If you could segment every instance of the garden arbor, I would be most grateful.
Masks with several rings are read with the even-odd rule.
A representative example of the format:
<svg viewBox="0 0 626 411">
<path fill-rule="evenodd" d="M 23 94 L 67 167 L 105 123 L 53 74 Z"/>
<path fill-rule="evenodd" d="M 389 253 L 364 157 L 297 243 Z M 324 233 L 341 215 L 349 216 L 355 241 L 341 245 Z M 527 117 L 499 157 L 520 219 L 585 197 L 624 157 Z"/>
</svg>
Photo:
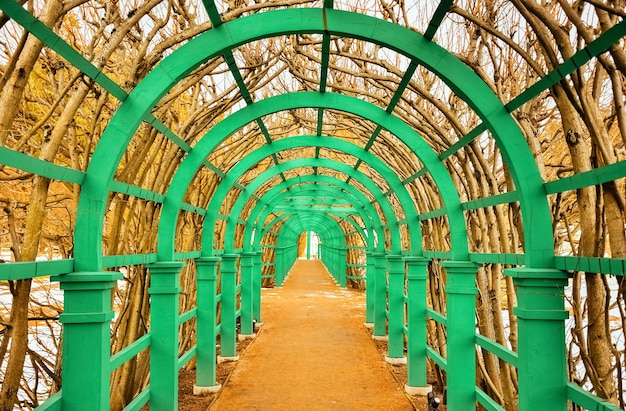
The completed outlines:
<svg viewBox="0 0 626 411">
<path fill-rule="evenodd" d="M 297 256 L 297 240 L 303 232 L 315 231 L 320 239 L 321 258 L 342 288 L 349 280 L 365 280 L 367 297 L 366 321 L 373 324 L 373 336 L 389 336 L 388 360 L 408 360 L 408 391 L 427 392 L 426 372 L 428 360 L 445 373 L 450 411 L 474 409 L 477 402 L 489 410 L 511 408 L 565 410 L 571 402 L 590 409 L 619 409 L 568 381 L 564 289 L 574 271 L 624 276 L 625 259 L 608 256 L 564 256 L 555 250 L 556 222 L 552 197 L 596 187 L 623 187 L 626 168 L 622 160 L 546 182 L 514 113 L 598 57 L 623 47 L 626 25 L 621 19 L 507 102 L 500 99 L 483 76 L 432 40 L 453 2 L 441 1 L 423 34 L 395 23 L 356 12 L 334 10 L 332 0 L 315 7 L 263 11 L 225 22 L 213 1 L 202 1 L 212 26 L 170 52 L 128 91 L 14 0 L 0 2 L 2 12 L 120 103 L 98 141 L 85 171 L 26 154 L 9 145 L 0 149 L 2 164 L 52 180 L 79 186 L 72 259 L 8 263 L 0 266 L 0 278 L 13 281 L 50 275 L 64 292 L 62 390 L 39 407 L 43 410 L 109 410 L 111 373 L 150 348 L 150 381 L 124 408 L 134 411 L 149 402 L 152 410 L 177 409 L 178 370 L 196 357 L 196 392 L 215 390 L 216 339 L 220 338 L 221 356 L 236 359 L 237 319 L 243 335 L 253 335 L 253 320 L 261 320 L 260 293 L 262 278 L 273 278 L 279 287 Z M 283 36 L 317 35 L 321 40 L 317 85 L 270 96 L 252 92 L 234 53 L 240 47 Z M 182 138 L 158 114 L 157 106 L 180 85 L 218 58 L 243 102 L 237 110 L 223 110 L 208 127 L 190 138 Z M 474 113 L 476 120 L 470 130 L 443 149 L 433 144 L 397 110 L 419 70 L 430 72 Z M 330 42 L 348 38 L 393 51 L 408 63 L 389 97 L 366 99 L 367 89 L 344 93 L 330 86 L 329 72 L 337 71 Z M 111 356 L 111 291 L 123 277 L 111 268 L 145 264 L 150 272 L 150 322 L 148 332 Z M 507 280 L 494 276 L 490 282 L 514 282 L 518 339 L 513 347 L 482 335 L 476 320 L 476 304 L 483 265 L 504 264 Z M 153 252 L 119 255 L 103 252 L 113 200 L 118 195 L 155 205 L 151 231 L 135 234 L 156 239 Z M 160 138 L 144 152 L 172 151 L 170 162 L 162 156 L 163 170 L 169 170 L 162 190 L 149 189 L 154 173 L 123 174 L 142 126 L 154 129 Z M 476 385 L 476 347 L 518 375 L 517 405 L 505 404 L 497 388 Z M 504 177 L 474 198 L 464 183 L 478 167 L 460 167 L 454 158 L 468 156 L 466 149 L 491 143 L 497 152 L 490 166 Z M 297 126 L 276 139 L 271 117 L 302 110 L 312 116 L 316 134 L 300 132 Z M 325 128 L 325 119 L 338 113 L 365 121 L 372 127 L 361 140 Z M 181 272 L 187 264 L 195 267 L 196 306 L 180 314 Z M 445 306 L 427 306 L 428 279 L 445 273 Z M 400 169 L 377 144 L 384 138 L 405 149 L 411 163 Z M 195 317 L 196 342 L 181 354 L 180 327 Z M 447 351 L 428 345 L 427 323 L 445 330 Z M 203 201 L 191 195 L 206 173 L 214 173 L 218 178 Z M 495 208 L 508 209 L 509 222 L 476 218 L 475 213 L 491 213 Z M 237 151 L 250 129 L 257 129 L 259 143 L 253 149 Z M 179 238 L 189 219 L 195 221 L 194 240 L 188 248 Z M 503 230 L 478 242 L 469 232 L 478 219 L 484 231 Z M 444 239 L 433 249 L 432 225 L 441 226 Z M 421 197 L 418 182 L 432 186 L 432 198 Z M 496 243 L 513 243 L 504 253 Z M 219 325 L 216 314 L 218 301 L 221 312 Z"/>
</svg>

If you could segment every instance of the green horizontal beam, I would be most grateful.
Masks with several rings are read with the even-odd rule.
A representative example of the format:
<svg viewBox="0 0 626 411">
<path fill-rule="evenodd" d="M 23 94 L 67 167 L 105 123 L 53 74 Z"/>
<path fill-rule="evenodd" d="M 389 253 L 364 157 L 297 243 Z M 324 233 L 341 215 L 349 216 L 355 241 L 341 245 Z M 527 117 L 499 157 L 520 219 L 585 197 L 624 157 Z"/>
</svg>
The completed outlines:
<svg viewBox="0 0 626 411">
<path fill-rule="evenodd" d="M 616 24 L 582 49 L 577 52 L 531 86 L 505 105 L 506 109 L 511 112 L 517 109 L 527 102 L 541 93 L 567 77 L 567 76 L 587 63 L 593 58 L 606 51 L 613 45 L 617 45 L 619 39 L 626 36 L 626 20 L 622 20 L 620 23 Z"/>
<path fill-rule="evenodd" d="M 557 180 L 545 183 L 544 186 L 547 194 L 555 194 L 561 192 L 599 185 L 611 182 L 620 178 L 626 177 L 626 159 L 619 162 L 577 174 Z"/>
<path fill-rule="evenodd" d="M 427 316 L 431 318 L 431 319 L 444 326 L 446 326 L 447 322 L 447 318 L 442 314 L 432 309 L 428 308 L 427 309 Z"/>
<path fill-rule="evenodd" d="M 449 157 L 454 154 L 467 145 L 485 131 L 487 130 L 487 124 L 481 123 L 464 136 L 438 156 L 441 161 L 443 161 Z"/>
<path fill-rule="evenodd" d="M 499 405 L 496 401 L 484 392 L 483 390 L 476 386 L 476 398 L 479 404 L 483 406 L 487 411 L 505 411 L 505 409 Z"/>
<path fill-rule="evenodd" d="M 432 360 L 445 372 L 447 372 L 447 361 L 438 353 L 431 347 L 427 346 L 426 350 L 427 352 L 427 356 Z"/>
<path fill-rule="evenodd" d="M 146 189 L 133 185 L 114 180 L 110 184 L 110 190 L 118 193 L 125 194 L 139 198 L 149 201 L 157 202 L 162 204 L 165 200 L 166 197 L 162 194 Z"/>
<path fill-rule="evenodd" d="M 431 258 L 444 260 L 448 260 L 452 257 L 452 253 L 448 251 L 423 250 L 423 255 L 428 258 Z"/>
<path fill-rule="evenodd" d="M 504 204 L 512 203 L 518 200 L 518 196 L 516 192 L 512 191 L 488 197 L 461 203 L 461 208 L 466 211 L 489 207 Z"/>
<path fill-rule="evenodd" d="M 62 259 L 60 260 L 21 262 L 12 262 L 0 264 L 0 281 L 9 281 L 57 275 L 61 275 L 70 273 L 74 271 L 74 259 Z"/>
<path fill-rule="evenodd" d="M 197 350 L 197 345 L 194 345 L 178 359 L 178 370 L 182 369 L 185 365 L 187 365 L 196 354 Z"/>
<path fill-rule="evenodd" d="M 25 9 L 18 2 L 11 0 L 7 0 L 0 3 L 0 9 L 8 16 L 19 24 L 36 37 L 44 44 L 58 54 L 83 73 L 100 85 L 119 100 L 124 101 L 129 95 L 116 83 L 99 69 L 86 59 L 77 51 L 47 26 Z"/>
<path fill-rule="evenodd" d="M 132 265 L 149 264 L 157 261 L 157 253 L 152 253 L 150 254 L 129 254 L 123 255 L 103 256 L 103 268 L 109 268 L 118 267 Z"/>
<path fill-rule="evenodd" d="M 424 35 L 425 38 L 430 41 L 433 39 L 436 32 L 440 26 L 444 18 L 449 11 L 453 3 L 453 0 L 442 0 L 435 11 L 431 20 Z"/>
<path fill-rule="evenodd" d="M 197 307 L 191 309 L 186 312 L 179 315 L 179 324 L 182 324 L 196 317 L 197 315 Z"/>
<path fill-rule="evenodd" d="M 422 221 L 439 217 L 443 216 L 447 214 L 447 207 L 443 207 L 438 209 L 425 213 L 419 215 L 418 218 L 419 221 Z"/>
<path fill-rule="evenodd" d="M 82 184 L 85 177 L 85 173 L 81 171 L 51 163 L 8 148 L 0 145 L 0 164 L 45 177 L 55 180 L 71 183 Z"/>
<path fill-rule="evenodd" d="M 110 371 L 112 372 L 137 355 L 145 349 L 149 347 L 151 338 L 150 333 L 145 334 L 121 350 L 111 357 L 110 364 Z"/>
<path fill-rule="evenodd" d="M 174 259 L 178 261 L 181 260 L 187 260 L 199 258 L 201 255 L 201 251 L 197 250 L 192 251 L 180 252 L 175 252 L 174 255 Z"/>
<path fill-rule="evenodd" d="M 513 351 L 496 342 L 489 339 L 483 335 L 477 334 L 475 337 L 476 344 L 510 364 L 515 367 L 518 367 L 518 355 Z"/>
<path fill-rule="evenodd" d="M 598 397 L 592 394 L 575 384 L 568 382 L 567 385 L 567 396 L 569 400 L 587 410 L 604 411 L 620 411 L 622 409 L 608 402 L 604 401 Z"/>
<path fill-rule="evenodd" d="M 188 203 L 182 203 L 181 205 L 181 209 L 189 212 L 203 216 L 205 216 L 207 212 L 206 209 L 192 205 Z"/>
<path fill-rule="evenodd" d="M 568 271 L 580 271 L 594 273 L 608 274 L 620 276 L 626 275 L 626 259 L 614 258 L 586 257 L 566 256 L 555 256 L 555 268 Z"/>
<path fill-rule="evenodd" d="M 428 171 L 427 169 L 423 167 L 417 172 L 411 176 L 402 181 L 402 185 L 406 185 L 419 178 L 427 173 Z"/>
<path fill-rule="evenodd" d="M 511 253 L 507 254 L 503 253 L 469 253 L 470 261 L 478 263 L 504 264 L 511 265 L 525 265 L 525 254 L 515 254 Z"/>
</svg>

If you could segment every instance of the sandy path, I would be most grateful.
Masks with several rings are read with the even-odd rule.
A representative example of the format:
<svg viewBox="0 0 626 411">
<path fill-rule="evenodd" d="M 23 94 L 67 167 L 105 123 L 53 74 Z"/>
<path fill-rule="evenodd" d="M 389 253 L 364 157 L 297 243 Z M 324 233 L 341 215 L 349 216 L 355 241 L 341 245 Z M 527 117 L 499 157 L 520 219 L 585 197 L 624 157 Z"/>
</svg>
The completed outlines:
<svg viewBox="0 0 626 411">
<path fill-rule="evenodd" d="M 263 328 L 242 357 L 211 410 L 413 410 L 412 406 L 391 374 L 364 326 L 364 294 L 339 289 L 319 261 L 299 260 L 282 288 L 263 291 L 262 310 Z"/>
</svg>

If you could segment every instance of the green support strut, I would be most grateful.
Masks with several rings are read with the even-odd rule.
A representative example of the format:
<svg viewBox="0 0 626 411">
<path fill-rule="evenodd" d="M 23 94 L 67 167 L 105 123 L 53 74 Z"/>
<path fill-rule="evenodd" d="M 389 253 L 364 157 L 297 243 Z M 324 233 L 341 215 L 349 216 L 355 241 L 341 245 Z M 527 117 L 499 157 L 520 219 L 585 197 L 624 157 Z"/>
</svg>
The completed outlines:
<svg viewBox="0 0 626 411">
<path fill-rule="evenodd" d="M 512 277 L 517 290 L 518 306 L 513 310 L 518 319 L 518 349 L 519 411 L 530 411 L 538 408 L 557 411 L 567 411 L 567 395 L 566 386 L 567 382 L 566 365 L 565 325 L 564 320 L 568 318 L 568 313 L 564 308 L 564 288 L 567 284 L 567 273 L 553 269 L 512 268 L 505 270 L 505 275 Z"/>
<path fill-rule="evenodd" d="M 238 254 L 222 254 L 221 277 L 221 336 L 220 341 L 221 351 L 220 356 L 230 360 L 237 360 L 236 349 L 236 293 L 237 271 L 237 264 Z"/>
<path fill-rule="evenodd" d="M 386 274 L 386 259 L 384 253 L 375 253 L 374 255 L 376 268 L 374 287 L 374 322 L 373 337 L 386 337 L 387 333 L 386 315 L 387 297 L 386 287 L 387 283 Z"/>
<path fill-rule="evenodd" d="M 376 271 L 375 260 L 374 256 L 372 252 L 368 250 L 366 253 L 366 292 L 366 321 L 365 319 L 366 324 L 371 324 L 373 328 L 374 321 L 375 297 L 374 293 L 375 285 L 375 275 Z"/>
<path fill-rule="evenodd" d="M 221 388 L 216 379 L 216 367 L 217 311 L 216 283 L 217 279 L 217 265 L 221 257 L 203 257 L 196 260 L 197 274 L 197 305 L 196 368 L 196 383 L 193 390 L 195 395 L 217 392 Z"/>
<path fill-rule="evenodd" d="M 111 306 L 111 291 L 116 281 L 122 278 L 121 274 L 114 272 L 77 272 L 52 277 L 52 281 L 60 281 L 60 287 L 64 292 L 64 312 L 60 317 L 60 321 L 63 325 L 63 367 L 62 372 L 63 390 L 61 409 L 73 411 L 109 409 L 110 395 L 110 322 L 114 315 Z"/>
<path fill-rule="evenodd" d="M 342 288 L 347 288 L 347 261 L 346 263 L 347 255 L 347 250 L 343 247 L 338 248 L 338 260 L 337 279 L 338 285 Z"/>
<path fill-rule="evenodd" d="M 150 298 L 150 333 L 151 337 L 150 354 L 150 410 L 178 410 L 178 361 L 179 309 L 179 296 L 181 289 L 179 279 L 179 273 L 186 263 L 173 261 L 171 262 L 159 262 L 148 265 L 151 281 L 149 290 Z"/>
<path fill-rule="evenodd" d="M 427 314 L 427 267 L 430 259 L 422 257 L 406 257 L 407 269 L 407 293 L 408 297 L 407 308 L 407 325 L 408 331 L 407 340 L 407 383 L 404 390 L 411 395 L 425 395 L 433 389 L 427 382 L 427 324 L 426 320 Z"/>
<path fill-rule="evenodd" d="M 405 363 L 404 350 L 404 285 L 405 269 L 404 258 L 400 255 L 387 255 L 389 285 L 388 300 L 388 347 L 387 362 L 392 363 Z"/>
<path fill-rule="evenodd" d="M 476 274 L 478 265 L 468 261 L 446 261 L 441 263 L 447 274 L 447 284 L 445 288 L 447 295 L 447 329 L 448 335 L 447 344 L 448 348 L 447 365 L 447 406 L 449 411 L 467 411 L 476 409 L 476 387 L 475 337 L 476 329 L 475 314 L 477 289 L 475 283 Z"/>
<path fill-rule="evenodd" d="M 283 283 L 284 278 L 283 273 L 284 249 L 281 247 L 277 247 L 275 250 L 275 283 L 277 287 L 281 287 Z"/>
<path fill-rule="evenodd" d="M 242 252 L 240 262 L 241 270 L 241 334 L 244 336 L 253 336 L 254 332 L 253 318 L 253 308 L 254 292 L 253 288 L 254 284 L 254 264 L 253 260 L 256 254 L 253 252 Z"/>
<path fill-rule="evenodd" d="M 254 272 L 253 279 L 253 320 L 256 320 L 259 324 L 262 320 L 261 315 L 261 291 L 262 287 L 263 259 L 263 251 L 257 251 L 253 260 L 254 261 L 253 272 Z"/>
</svg>

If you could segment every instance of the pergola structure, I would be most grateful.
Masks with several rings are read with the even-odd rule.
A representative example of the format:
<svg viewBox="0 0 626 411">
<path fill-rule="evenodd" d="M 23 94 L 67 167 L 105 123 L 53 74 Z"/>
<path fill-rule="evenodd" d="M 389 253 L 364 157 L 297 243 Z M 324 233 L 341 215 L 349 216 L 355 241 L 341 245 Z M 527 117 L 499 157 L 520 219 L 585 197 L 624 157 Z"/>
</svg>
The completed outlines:
<svg viewBox="0 0 626 411">
<path fill-rule="evenodd" d="M 278 287 L 296 258 L 301 233 L 316 232 L 320 240 L 320 257 L 341 287 L 354 277 L 348 268 L 361 268 L 366 272 L 367 322 L 373 323 L 373 336 L 389 336 L 388 358 L 408 360 L 407 389 L 427 390 L 426 371 L 430 360 L 446 373 L 448 410 L 474 410 L 477 403 L 489 410 L 506 409 L 476 384 L 476 349 L 486 350 L 517 370 L 519 410 L 566 410 L 571 403 L 595 411 L 620 409 L 568 381 L 564 289 L 574 270 L 623 277 L 626 265 L 624 258 L 565 255 L 554 250 L 555 228 L 551 199 L 572 191 L 612 184 L 623 189 L 626 166 L 623 160 L 546 182 L 514 113 L 596 59 L 623 50 L 626 23 L 620 19 L 510 100 L 504 102 L 482 76 L 433 39 L 454 4 L 443 0 L 432 15 L 424 33 L 365 13 L 336 9 L 332 0 L 310 6 L 263 11 L 226 21 L 220 5 L 211 0 L 202 1 L 212 26 L 171 52 L 129 91 L 15 0 L 1 0 L 1 12 L 78 70 L 86 80 L 120 102 L 103 132 L 84 171 L 38 158 L 8 145 L 0 147 L 0 164 L 51 180 L 81 186 L 75 223 L 73 259 L 15 262 L 0 265 L 0 279 L 12 281 L 49 276 L 64 292 L 62 390 L 36 409 L 45 410 L 109 410 L 111 372 L 149 347 L 150 353 L 150 384 L 124 408 L 137 411 L 148 402 L 155 411 L 177 409 L 178 371 L 195 356 L 198 392 L 215 388 L 216 340 L 219 336 L 222 357 L 236 357 L 237 321 L 242 335 L 254 334 L 253 322 L 262 320 L 260 305 L 261 277 L 274 277 Z M 317 87 L 267 97 L 251 91 L 234 54 L 239 47 L 277 37 L 315 35 L 321 38 Z M 154 110 L 169 93 L 207 63 L 222 58 L 243 102 L 237 110 L 226 110 L 202 134 L 183 139 Z M 420 69 L 433 74 L 475 113 L 477 121 L 470 130 L 444 149 L 436 148 L 396 110 Z M 359 94 L 338 93 L 329 85 L 334 39 L 353 39 L 395 52 L 408 63 L 385 105 Z M 489 264 L 506 264 L 504 274 L 515 282 L 518 344 L 514 350 L 476 332 L 476 272 Z M 150 273 L 150 331 L 111 357 L 111 290 L 123 276 L 114 267 L 146 264 Z M 106 255 L 102 246 L 112 199 L 117 193 L 155 204 L 159 211 L 155 228 L 156 248 L 151 254 Z M 160 138 L 150 150 L 176 147 L 171 179 L 165 192 L 152 191 L 146 181 L 119 178 L 119 171 L 140 128 L 146 126 L 157 130 Z M 469 199 L 451 160 L 471 145 L 492 142 L 500 154 L 495 168 L 506 170 L 510 184 L 497 186 L 489 195 Z M 518 208 L 522 237 L 509 253 L 477 249 L 467 236 L 471 212 L 496 207 Z M 317 127 L 314 133 L 297 132 L 276 138 L 268 125 L 274 114 L 307 109 Z M 259 128 L 262 143 L 224 169 L 211 158 L 225 142 L 244 138 L 249 127 Z M 373 130 L 358 140 L 343 138 L 325 127 L 325 120 L 332 112 L 371 122 Z M 179 314 L 180 272 L 192 260 L 197 272 L 197 307 Z M 445 270 L 446 307 L 438 311 L 428 304 L 428 278 L 434 261 Z M 412 160 L 409 174 L 386 161 L 375 146 L 384 137 L 409 150 Z M 199 247 L 185 250 L 176 240 L 185 214 L 201 220 Z M 202 203 L 189 202 L 189 191 L 206 172 L 218 174 L 219 182 Z M 435 321 L 446 330 L 447 354 L 443 356 L 427 343 L 427 321 Z M 433 183 L 440 202 L 425 209 L 411 183 L 427 180 Z M 179 327 L 195 317 L 196 342 L 190 350 L 179 356 Z M 445 225 L 450 248 L 429 249 L 429 223 Z M 323 153 L 336 152 L 356 161 L 349 163 Z M 356 235 L 359 245 L 347 242 Z"/>
</svg>

